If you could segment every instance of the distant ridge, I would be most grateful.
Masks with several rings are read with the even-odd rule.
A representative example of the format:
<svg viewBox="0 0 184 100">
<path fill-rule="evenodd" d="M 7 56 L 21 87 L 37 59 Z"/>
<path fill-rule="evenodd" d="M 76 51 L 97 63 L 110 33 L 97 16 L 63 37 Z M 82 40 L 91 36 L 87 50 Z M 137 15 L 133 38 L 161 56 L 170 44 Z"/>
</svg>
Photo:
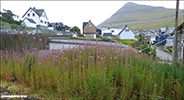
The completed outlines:
<svg viewBox="0 0 184 100">
<path fill-rule="evenodd" d="M 138 29 L 154 29 L 168 26 L 170 27 L 174 27 L 175 23 L 175 9 L 169 9 L 162 7 L 155 7 L 147 5 L 140 5 L 135 3 L 129 2 L 128 2 L 110 17 L 100 24 L 97 27 L 101 28 L 105 26 L 108 27 L 118 27 L 123 28 L 125 24 L 126 25 L 130 26 L 133 30 Z M 179 18 L 178 25 L 182 23 L 184 20 L 184 12 L 183 10 L 179 10 Z"/>
</svg>

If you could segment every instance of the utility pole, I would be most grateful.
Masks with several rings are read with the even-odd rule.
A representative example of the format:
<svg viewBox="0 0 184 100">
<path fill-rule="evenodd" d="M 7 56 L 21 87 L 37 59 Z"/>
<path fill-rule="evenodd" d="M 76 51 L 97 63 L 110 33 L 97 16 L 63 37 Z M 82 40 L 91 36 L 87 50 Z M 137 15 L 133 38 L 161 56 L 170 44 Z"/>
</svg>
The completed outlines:
<svg viewBox="0 0 184 100">
<path fill-rule="evenodd" d="M 176 12 L 175 25 L 175 34 L 174 38 L 175 36 L 174 45 L 174 50 L 173 61 L 175 62 L 177 58 L 177 47 L 178 41 L 177 43 L 178 35 L 178 12 L 179 4 L 179 0 L 177 0 L 176 5 Z"/>
</svg>

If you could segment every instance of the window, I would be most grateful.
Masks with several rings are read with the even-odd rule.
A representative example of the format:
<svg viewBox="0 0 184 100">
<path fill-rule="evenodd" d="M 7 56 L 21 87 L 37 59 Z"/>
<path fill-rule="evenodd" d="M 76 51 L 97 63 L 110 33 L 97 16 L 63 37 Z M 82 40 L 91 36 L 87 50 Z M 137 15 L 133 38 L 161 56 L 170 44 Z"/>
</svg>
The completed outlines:
<svg viewBox="0 0 184 100">
<path fill-rule="evenodd" d="M 129 29 L 125 29 L 125 32 L 129 32 Z"/>
<path fill-rule="evenodd" d="M 89 24 L 89 27 L 91 27 L 91 24 Z"/>
<path fill-rule="evenodd" d="M 34 16 L 35 16 L 34 12 L 33 15 Z"/>
<path fill-rule="evenodd" d="M 46 25 L 46 20 L 45 23 Z"/>
<path fill-rule="evenodd" d="M 28 18 L 30 16 L 29 12 L 28 14 Z"/>
<path fill-rule="evenodd" d="M 44 21 L 40 20 L 41 23 L 44 23 L 42 22 Z"/>
<path fill-rule="evenodd" d="M 111 30 L 111 32 L 114 32 L 114 30 Z"/>
<path fill-rule="evenodd" d="M 32 9 L 30 9 L 30 12 L 32 12 Z"/>
</svg>

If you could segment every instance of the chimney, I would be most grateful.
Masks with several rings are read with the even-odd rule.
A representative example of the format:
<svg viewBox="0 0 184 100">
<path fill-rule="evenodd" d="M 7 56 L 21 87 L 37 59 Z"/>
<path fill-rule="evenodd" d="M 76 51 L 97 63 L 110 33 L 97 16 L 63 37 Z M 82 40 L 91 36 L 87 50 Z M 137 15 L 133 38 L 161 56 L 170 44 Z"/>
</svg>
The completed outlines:
<svg viewBox="0 0 184 100">
<path fill-rule="evenodd" d="M 127 27 L 127 25 L 124 26 Z"/>
<path fill-rule="evenodd" d="M 88 21 L 91 22 L 91 20 Z"/>
<path fill-rule="evenodd" d="M 35 7 L 32 8 L 35 9 Z"/>
</svg>

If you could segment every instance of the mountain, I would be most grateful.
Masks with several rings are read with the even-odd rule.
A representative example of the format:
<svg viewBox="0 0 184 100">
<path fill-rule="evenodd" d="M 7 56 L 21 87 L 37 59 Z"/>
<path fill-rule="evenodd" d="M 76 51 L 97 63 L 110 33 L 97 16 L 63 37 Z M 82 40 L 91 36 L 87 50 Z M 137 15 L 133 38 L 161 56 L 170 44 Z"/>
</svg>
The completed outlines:
<svg viewBox="0 0 184 100">
<path fill-rule="evenodd" d="M 175 25 L 175 16 L 176 12 L 175 9 L 169 9 L 162 7 L 156 7 L 144 5 L 140 5 L 135 3 L 129 2 L 128 2 L 121 8 L 116 12 L 109 18 L 107 19 L 103 22 L 97 26 L 98 28 L 107 27 L 117 27 L 124 28 L 125 25 L 128 25 L 131 29 L 135 30 L 136 29 L 154 29 L 168 26 L 169 27 L 174 27 Z M 184 10 L 179 10 L 179 16 L 178 25 L 180 25 L 184 20 Z"/>
</svg>

